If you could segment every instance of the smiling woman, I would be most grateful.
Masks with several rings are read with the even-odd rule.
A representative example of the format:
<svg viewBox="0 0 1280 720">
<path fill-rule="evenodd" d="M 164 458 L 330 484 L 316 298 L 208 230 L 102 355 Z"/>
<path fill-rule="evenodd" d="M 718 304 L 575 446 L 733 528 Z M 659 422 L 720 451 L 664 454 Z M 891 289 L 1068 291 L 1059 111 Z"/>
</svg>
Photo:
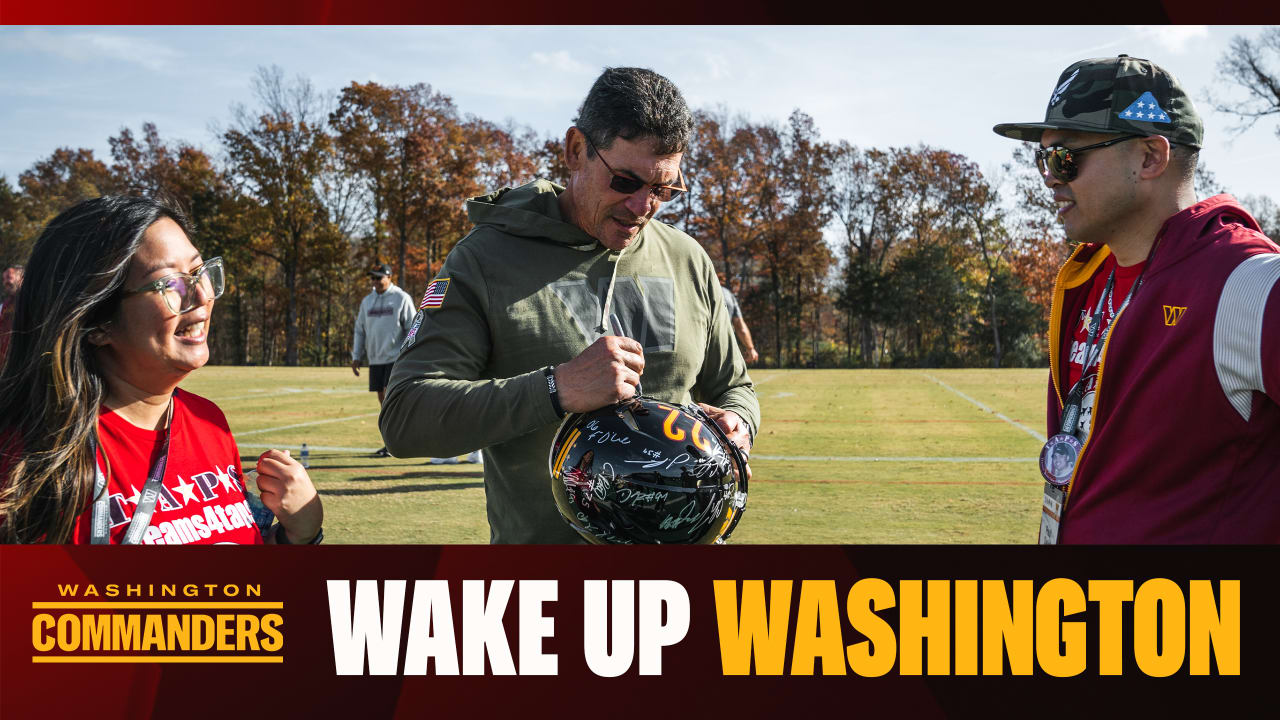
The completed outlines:
<svg viewBox="0 0 1280 720">
<path fill-rule="evenodd" d="M 215 543 L 250 544 L 319 542 L 322 504 L 306 471 L 285 452 L 270 449 L 259 458 L 257 483 L 263 502 L 281 522 L 256 522 L 250 509 L 239 454 L 222 412 L 208 400 L 177 389 L 180 382 L 209 361 L 207 341 L 214 303 L 224 289 L 222 258 L 204 259 L 191 242 L 188 222 L 179 210 L 149 198 L 115 196 L 82 202 L 57 216 L 43 231 L 27 265 L 27 280 L 19 296 L 10 353 L 0 375 L 0 538 L 7 542 L 158 544 Z"/>
</svg>

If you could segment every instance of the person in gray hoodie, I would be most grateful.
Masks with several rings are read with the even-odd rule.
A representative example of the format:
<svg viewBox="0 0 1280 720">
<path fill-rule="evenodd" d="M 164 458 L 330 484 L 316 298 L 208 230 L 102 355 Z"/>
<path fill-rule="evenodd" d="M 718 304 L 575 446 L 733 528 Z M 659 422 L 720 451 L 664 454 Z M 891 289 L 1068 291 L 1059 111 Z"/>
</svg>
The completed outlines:
<svg viewBox="0 0 1280 720">
<path fill-rule="evenodd" d="M 362 300 L 354 326 L 351 368 L 358 378 L 362 358 L 367 357 L 369 365 L 369 391 L 377 393 L 380 405 L 384 402 L 385 390 L 392 366 L 414 316 L 413 298 L 391 281 L 391 267 L 386 264 L 377 264 L 368 272 L 373 288 Z M 374 453 L 374 457 L 389 457 L 386 446 Z"/>
<path fill-rule="evenodd" d="M 760 427 L 759 404 L 733 336 L 712 262 L 693 238 L 653 218 L 661 206 L 685 190 L 679 165 L 692 133 L 692 118 L 678 89 L 666 78 L 643 68 L 609 68 L 596 80 L 564 140 L 564 159 L 571 174 L 565 188 L 544 180 L 470 199 L 466 207 L 475 228 L 455 246 L 424 297 L 394 368 L 379 423 L 387 447 L 397 456 L 452 456 L 484 447 L 487 512 L 493 543 L 579 543 L 583 540 L 559 517 L 550 489 L 546 455 L 564 414 L 589 411 L 634 396 L 642 381 L 644 394 L 673 403 L 699 402 L 745 453 Z"/>
</svg>

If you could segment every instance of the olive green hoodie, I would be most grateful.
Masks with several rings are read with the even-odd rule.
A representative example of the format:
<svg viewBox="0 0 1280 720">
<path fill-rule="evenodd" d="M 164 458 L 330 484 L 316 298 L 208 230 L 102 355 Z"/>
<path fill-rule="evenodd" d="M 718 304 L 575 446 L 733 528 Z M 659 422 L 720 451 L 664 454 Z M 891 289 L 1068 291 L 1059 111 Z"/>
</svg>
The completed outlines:
<svg viewBox="0 0 1280 720">
<path fill-rule="evenodd" d="M 641 380 L 644 394 L 675 403 L 699 401 L 735 411 L 757 432 L 760 420 L 758 402 L 735 342 L 711 260 L 691 237 L 661 222 L 649 221 L 633 243 L 622 252 L 610 251 L 575 225 L 562 220 L 557 199 L 562 188 L 543 180 L 467 200 L 468 215 L 477 226 L 454 247 L 425 297 L 393 369 L 378 425 L 392 455 L 450 457 L 485 447 L 485 484 L 492 543 L 574 543 L 582 541 L 560 517 L 552 498 L 547 456 L 559 422 L 550 400 L 544 369 L 571 360 L 602 335 L 613 334 L 610 317 L 618 319 L 623 333 L 642 344 L 646 363 Z"/>
</svg>

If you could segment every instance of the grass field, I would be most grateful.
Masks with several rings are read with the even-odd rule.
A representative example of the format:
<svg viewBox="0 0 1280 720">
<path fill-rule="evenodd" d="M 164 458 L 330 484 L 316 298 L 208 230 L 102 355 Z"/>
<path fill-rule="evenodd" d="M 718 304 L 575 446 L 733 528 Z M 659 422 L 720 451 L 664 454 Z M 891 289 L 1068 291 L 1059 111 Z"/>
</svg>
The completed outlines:
<svg viewBox="0 0 1280 720">
<path fill-rule="evenodd" d="M 1042 483 L 1035 463 L 1042 441 L 1045 370 L 758 370 L 753 372 L 765 419 L 752 458 L 753 479 L 746 513 L 733 538 L 733 543 L 1032 543 L 1036 537 Z M 347 368 L 259 368 L 207 367 L 192 375 L 183 387 L 214 400 L 226 413 L 248 469 L 268 446 L 288 449 L 296 455 L 304 441 L 310 446 L 311 474 L 324 500 L 327 543 L 486 543 L 488 539 L 482 469 L 475 465 L 426 465 L 422 459 L 376 459 L 368 456 L 382 445 L 377 428 L 377 403 L 364 374 L 357 379 Z"/>
</svg>

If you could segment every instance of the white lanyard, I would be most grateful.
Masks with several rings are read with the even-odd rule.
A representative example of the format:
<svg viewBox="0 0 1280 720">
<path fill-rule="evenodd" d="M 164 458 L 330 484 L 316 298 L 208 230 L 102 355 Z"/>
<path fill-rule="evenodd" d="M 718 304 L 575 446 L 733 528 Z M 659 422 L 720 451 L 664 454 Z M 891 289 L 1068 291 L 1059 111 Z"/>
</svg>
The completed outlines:
<svg viewBox="0 0 1280 720">
<path fill-rule="evenodd" d="M 143 534 L 149 526 L 161 489 L 170 444 L 174 401 L 171 397 L 167 415 L 165 434 L 160 453 L 150 470 L 147 481 L 140 495 L 131 521 L 120 544 L 139 544 Z M 91 544 L 110 544 L 110 513 L 106 490 L 107 480 L 97 462 L 98 446 L 94 435 L 90 439 L 95 474 L 94 495 L 92 514 Z"/>
</svg>

